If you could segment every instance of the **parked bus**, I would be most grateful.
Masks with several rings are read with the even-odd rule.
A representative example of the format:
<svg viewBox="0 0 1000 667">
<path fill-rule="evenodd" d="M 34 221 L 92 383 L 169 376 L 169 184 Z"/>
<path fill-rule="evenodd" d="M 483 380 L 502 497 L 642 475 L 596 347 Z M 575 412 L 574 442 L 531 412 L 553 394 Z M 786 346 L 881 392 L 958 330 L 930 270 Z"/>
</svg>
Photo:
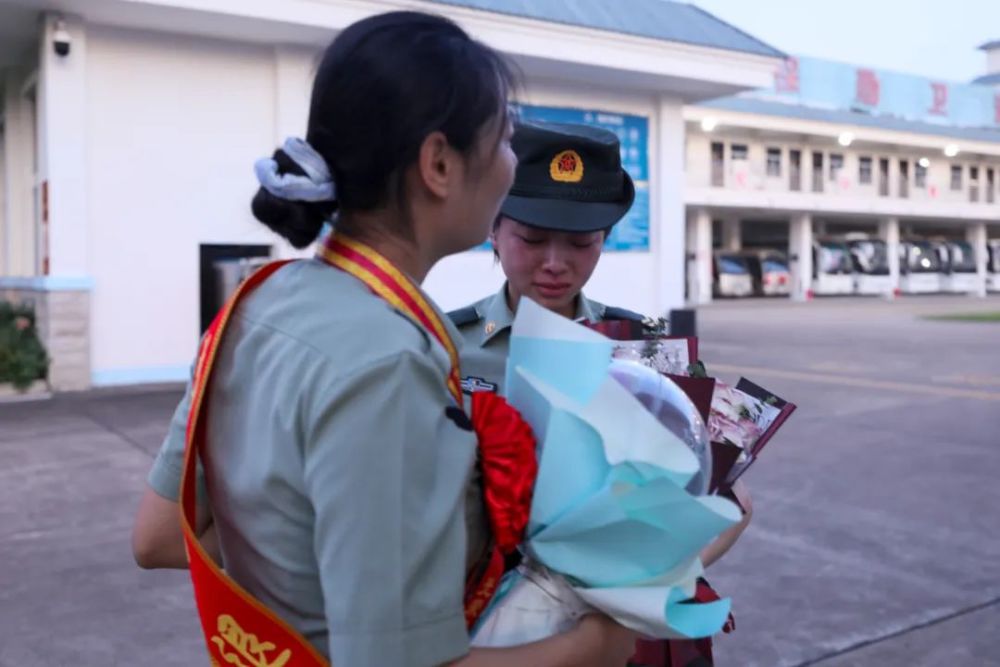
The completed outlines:
<svg viewBox="0 0 1000 667">
<path fill-rule="evenodd" d="M 1000 292 L 1000 239 L 988 240 L 987 247 L 988 252 L 987 271 L 987 290 Z"/>
<path fill-rule="evenodd" d="M 813 243 L 813 292 L 818 295 L 829 295 L 852 294 L 854 290 L 853 269 L 850 250 L 844 241 L 823 240 Z"/>
<path fill-rule="evenodd" d="M 763 250 L 748 250 L 743 253 L 747 259 L 749 270 L 751 274 L 755 294 L 763 296 L 788 296 L 791 291 L 791 275 L 787 255 L 777 250 L 765 249 Z"/>
<path fill-rule="evenodd" d="M 854 290 L 856 294 L 871 295 L 882 295 L 890 293 L 893 289 L 889 267 L 887 246 L 886 242 L 880 239 L 848 239 L 847 244 L 850 251 L 854 270 Z"/>
<path fill-rule="evenodd" d="M 713 260 L 713 291 L 715 296 L 724 297 L 745 297 L 753 294 L 753 282 L 748 263 L 747 258 L 737 253 L 721 251 L 715 253 Z"/>
<path fill-rule="evenodd" d="M 907 294 L 923 294 L 940 292 L 942 288 L 942 270 L 940 256 L 931 242 L 923 240 L 910 240 L 900 244 L 900 291 Z"/>
<path fill-rule="evenodd" d="M 975 253 L 971 243 L 964 241 L 949 241 L 935 241 L 935 246 L 942 263 L 942 291 L 953 293 L 967 293 L 975 291 L 978 286 L 978 279 Z"/>
</svg>

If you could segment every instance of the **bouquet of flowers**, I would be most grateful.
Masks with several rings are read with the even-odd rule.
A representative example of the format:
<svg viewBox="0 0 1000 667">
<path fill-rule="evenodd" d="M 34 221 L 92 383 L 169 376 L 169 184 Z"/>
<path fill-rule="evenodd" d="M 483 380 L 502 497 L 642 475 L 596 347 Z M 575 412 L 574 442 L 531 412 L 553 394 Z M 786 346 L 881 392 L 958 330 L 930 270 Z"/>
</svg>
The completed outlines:
<svg viewBox="0 0 1000 667">
<path fill-rule="evenodd" d="M 672 337 L 668 335 L 669 327 L 667 320 L 660 318 L 641 322 L 619 320 L 585 324 L 590 328 L 615 340 L 614 357 L 635 359 L 667 376 L 685 391 L 698 408 L 707 424 L 712 444 L 713 462 L 711 491 L 726 491 L 756 460 L 761 451 L 797 407 L 744 377 L 734 385 L 707 376 L 704 365 L 698 360 L 698 340 L 692 337 Z"/>
<path fill-rule="evenodd" d="M 474 646 L 509 646 L 539 639 L 570 628 L 581 615 L 596 609 L 646 636 L 660 638 L 697 638 L 719 633 L 729 615 L 730 601 L 692 602 L 702 567 L 698 555 L 709 542 L 740 519 L 740 509 L 726 498 L 703 494 L 708 486 L 708 436 L 701 414 L 680 390 L 656 372 L 621 359 L 613 360 L 617 342 L 522 299 L 513 327 L 507 373 L 508 400 L 531 426 L 539 443 L 538 473 L 524 546 L 525 562 L 507 576 L 473 634 Z"/>
</svg>

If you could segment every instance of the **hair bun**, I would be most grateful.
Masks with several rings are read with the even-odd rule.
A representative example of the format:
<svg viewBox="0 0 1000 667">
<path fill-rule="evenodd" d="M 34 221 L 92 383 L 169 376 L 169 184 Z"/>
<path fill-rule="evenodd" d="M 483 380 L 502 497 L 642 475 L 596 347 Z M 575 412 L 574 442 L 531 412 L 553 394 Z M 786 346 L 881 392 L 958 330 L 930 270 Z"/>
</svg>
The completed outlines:
<svg viewBox="0 0 1000 667">
<path fill-rule="evenodd" d="M 273 231 L 288 240 L 290 244 L 299 249 L 307 247 L 317 239 L 326 221 L 330 219 L 336 208 L 335 202 L 313 202 L 293 201 L 281 198 L 261 187 L 253 198 L 251 205 L 253 216 Z M 305 174 L 301 168 L 282 149 L 274 152 L 273 159 L 278 163 L 279 173 Z"/>
</svg>

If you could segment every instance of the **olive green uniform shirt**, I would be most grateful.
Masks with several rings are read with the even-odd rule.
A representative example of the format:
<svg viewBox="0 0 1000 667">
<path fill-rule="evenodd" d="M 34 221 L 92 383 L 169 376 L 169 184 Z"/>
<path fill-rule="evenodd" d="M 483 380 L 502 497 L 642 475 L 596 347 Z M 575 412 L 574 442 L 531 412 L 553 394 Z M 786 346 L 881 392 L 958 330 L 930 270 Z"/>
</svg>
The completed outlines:
<svg viewBox="0 0 1000 667">
<path fill-rule="evenodd" d="M 431 666 L 457 659 L 469 650 L 463 612 L 463 590 L 467 563 L 484 551 L 488 535 L 480 492 L 473 474 L 477 442 L 468 422 L 457 418 L 445 383 L 450 366 L 446 351 L 433 337 L 348 274 L 313 260 L 296 262 L 279 270 L 238 306 L 221 346 L 209 397 L 208 454 L 204 472 L 208 499 L 228 574 L 302 634 L 337 667 L 404 665 Z M 147 480 L 165 498 L 178 498 L 188 400 L 185 395 Z M 443 319 L 457 344 L 462 344 L 450 321 Z"/>
<path fill-rule="evenodd" d="M 498 292 L 467 307 L 451 312 L 449 316 L 457 326 L 463 341 L 461 357 L 462 387 L 467 394 L 476 391 L 495 391 L 505 395 L 505 371 L 509 349 L 510 333 L 514 315 L 507 304 L 506 283 Z M 640 315 L 618 308 L 611 309 L 580 294 L 574 319 L 598 322 L 608 317 L 631 319 L 642 319 Z"/>
</svg>

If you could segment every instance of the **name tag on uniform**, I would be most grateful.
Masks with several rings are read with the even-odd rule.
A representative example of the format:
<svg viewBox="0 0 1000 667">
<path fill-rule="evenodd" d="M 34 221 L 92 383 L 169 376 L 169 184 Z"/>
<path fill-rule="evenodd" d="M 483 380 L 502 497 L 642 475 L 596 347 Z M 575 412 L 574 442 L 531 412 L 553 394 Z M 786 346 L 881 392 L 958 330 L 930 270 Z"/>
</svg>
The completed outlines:
<svg viewBox="0 0 1000 667">
<path fill-rule="evenodd" d="M 462 378 L 461 387 L 464 393 L 469 394 L 477 392 L 496 392 L 498 385 L 487 381 L 485 379 L 473 376 Z"/>
</svg>

